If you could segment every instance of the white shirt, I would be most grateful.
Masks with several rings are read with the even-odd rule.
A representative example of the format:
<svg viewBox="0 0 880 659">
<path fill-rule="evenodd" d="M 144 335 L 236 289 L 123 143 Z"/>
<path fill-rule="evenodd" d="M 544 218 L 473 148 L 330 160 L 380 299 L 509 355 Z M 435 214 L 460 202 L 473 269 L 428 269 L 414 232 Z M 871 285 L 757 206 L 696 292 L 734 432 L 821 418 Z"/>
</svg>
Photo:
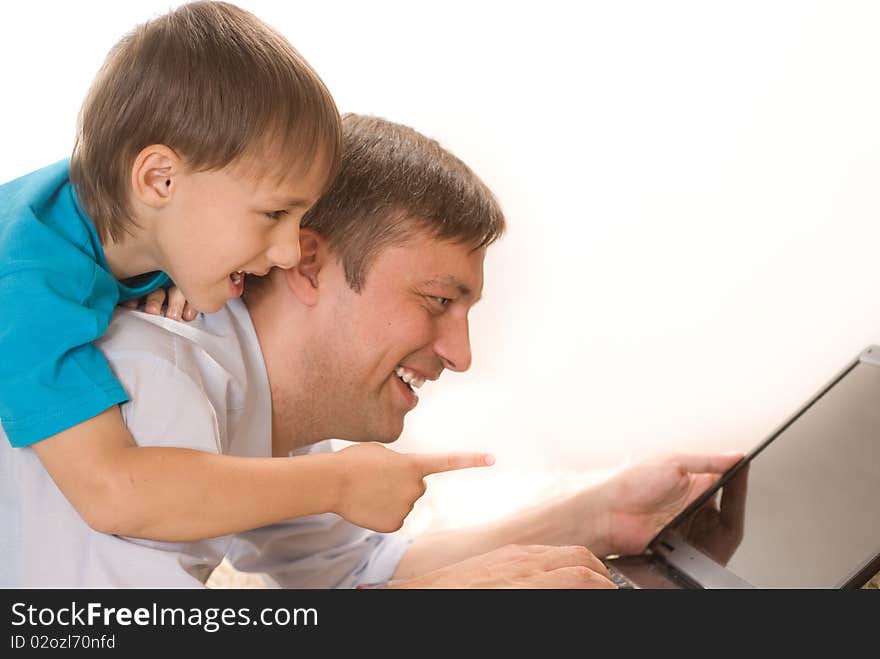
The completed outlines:
<svg viewBox="0 0 880 659">
<path fill-rule="evenodd" d="M 224 556 L 239 570 L 263 574 L 267 585 L 292 588 L 343 588 L 389 580 L 409 544 L 399 535 L 370 532 L 330 513 L 303 517 L 239 534 L 190 543 L 162 543 L 101 534 L 87 526 L 52 481 L 31 448 L 12 448 L 0 427 L 0 587 L 201 587 Z M 193 322 L 185 323 L 120 308 L 99 344 L 131 400 L 122 406 L 123 417 L 139 446 L 175 446 L 240 456 L 271 456 L 271 402 L 267 375 L 255 331 L 243 302 L 234 300 L 218 313 L 200 316 Z M 330 442 L 321 442 L 296 453 L 330 451 Z"/>
</svg>

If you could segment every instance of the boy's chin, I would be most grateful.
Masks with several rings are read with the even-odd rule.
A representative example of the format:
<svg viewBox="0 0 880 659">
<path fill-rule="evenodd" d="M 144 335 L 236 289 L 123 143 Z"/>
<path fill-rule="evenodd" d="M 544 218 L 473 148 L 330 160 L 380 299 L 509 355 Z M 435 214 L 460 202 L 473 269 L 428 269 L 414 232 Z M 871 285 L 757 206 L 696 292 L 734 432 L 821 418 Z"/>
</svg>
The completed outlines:
<svg viewBox="0 0 880 659">
<path fill-rule="evenodd" d="M 222 309 L 225 305 L 228 299 L 222 299 L 212 298 L 191 300 L 187 298 L 187 303 L 199 313 L 213 313 Z"/>
</svg>

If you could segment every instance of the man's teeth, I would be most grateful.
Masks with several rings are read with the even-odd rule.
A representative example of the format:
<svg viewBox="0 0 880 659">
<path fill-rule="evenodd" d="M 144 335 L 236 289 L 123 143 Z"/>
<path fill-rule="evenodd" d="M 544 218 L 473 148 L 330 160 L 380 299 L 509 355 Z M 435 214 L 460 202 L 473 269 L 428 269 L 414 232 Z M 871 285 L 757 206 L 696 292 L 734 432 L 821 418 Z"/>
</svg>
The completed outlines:
<svg viewBox="0 0 880 659">
<path fill-rule="evenodd" d="M 402 379 L 407 384 L 414 388 L 419 388 L 424 384 L 425 380 L 416 376 L 414 373 L 400 366 L 395 369 L 396 375 Z"/>
<path fill-rule="evenodd" d="M 243 271 L 238 271 L 231 273 L 230 277 L 234 285 L 238 286 L 242 279 L 243 275 Z"/>
</svg>

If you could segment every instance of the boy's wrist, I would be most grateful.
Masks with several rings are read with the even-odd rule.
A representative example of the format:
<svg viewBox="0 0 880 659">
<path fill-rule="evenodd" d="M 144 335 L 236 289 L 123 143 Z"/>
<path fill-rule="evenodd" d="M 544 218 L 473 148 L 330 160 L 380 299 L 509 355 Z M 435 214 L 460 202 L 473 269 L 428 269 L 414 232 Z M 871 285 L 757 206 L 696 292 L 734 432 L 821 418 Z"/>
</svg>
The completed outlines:
<svg viewBox="0 0 880 659">
<path fill-rule="evenodd" d="M 344 458 L 340 453 L 334 452 L 321 455 L 323 466 L 320 472 L 321 483 L 326 495 L 321 512 L 330 512 L 344 517 L 343 513 L 345 509 L 348 474 Z"/>
</svg>

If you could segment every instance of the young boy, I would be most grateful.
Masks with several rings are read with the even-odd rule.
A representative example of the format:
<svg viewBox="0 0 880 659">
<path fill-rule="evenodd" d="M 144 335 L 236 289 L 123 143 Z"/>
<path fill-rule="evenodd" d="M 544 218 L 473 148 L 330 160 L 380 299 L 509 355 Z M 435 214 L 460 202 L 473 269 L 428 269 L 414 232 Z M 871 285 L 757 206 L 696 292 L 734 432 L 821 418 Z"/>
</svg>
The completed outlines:
<svg viewBox="0 0 880 659">
<path fill-rule="evenodd" d="M 97 531 L 156 540 L 185 541 L 222 535 L 311 513 L 337 512 L 357 524 L 385 532 L 398 528 L 423 489 L 424 471 L 405 455 L 376 450 L 291 458 L 240 458 L 172 448 L 136 447 L 117 407 L 128 398 L 93 341 L 104 333 L 117 303 L 138 298 L 173 281 L 194 310 L 211 313 L 242 293 L 246 275 L 295 266 L 299 259 L 299 220 L 332 179 L 341 149 L 339 117 L 333 99 L 317 75 L 285 39 L 246 11 L 222 2 L 194 2 L 140 26 L 114 46 L 83 104 L 73 157 L 0 186 L 0 304 L 4 318 L 0 331 L 0 430 L 14 447 L 30 447 L 79 514 Z M 462 458 L 461 467 L 485 464 L 481 455 Z"/>
</svg>

